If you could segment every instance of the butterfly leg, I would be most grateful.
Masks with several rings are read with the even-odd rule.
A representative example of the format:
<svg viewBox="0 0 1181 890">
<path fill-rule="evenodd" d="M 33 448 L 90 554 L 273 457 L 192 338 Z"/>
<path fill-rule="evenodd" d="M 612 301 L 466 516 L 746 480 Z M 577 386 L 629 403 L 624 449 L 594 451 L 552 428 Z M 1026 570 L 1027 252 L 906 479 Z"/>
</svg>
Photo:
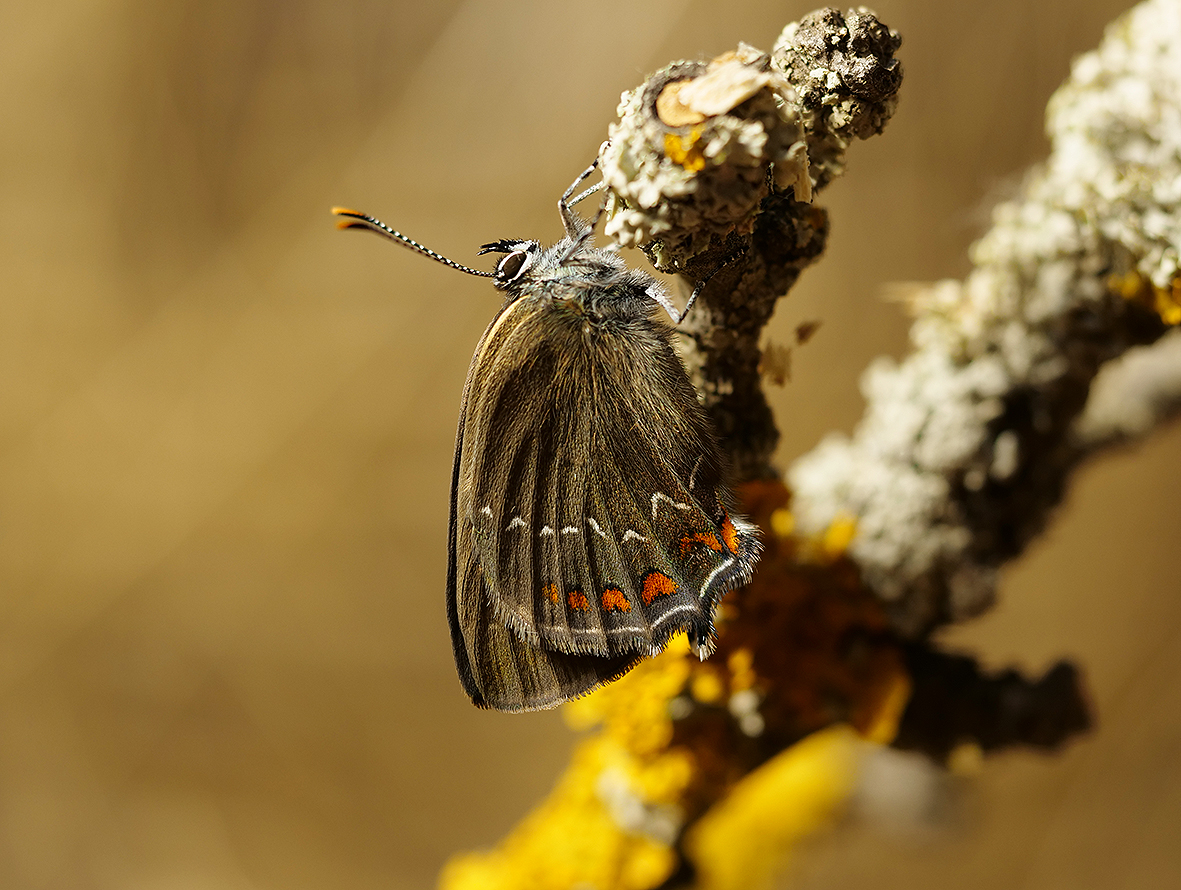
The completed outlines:
<svg viewBox="0 0 1181 890">
<path fill-rule="evenodd" d="M 717 268 L 695 286 L 684 308 L 678 317 L 674 317 L 674 326 L 680 324 L 686 317 L 700 294 L 712 279 L 720 272 L 743 256 L 743 252 L 735 251 L 728 256 Z"/>
<path fill-rule="evenodd" d="M 604 187 L 603 183 L 598 184 L 571 200 L 572 196 L 580 184 L 584 181 L 597 169 L 599 162 L 597 154 L 595 159 L 574 181 L 563 194 L 559 201 L 559 210 L 565 232 L 572 243 L 568 256 L 588 237 L 595 227 L 605 208 L 605 204 L 601 202 L 594 221 L 588 228 L 580 217 L 572 211 L 573 206 Z M 607 143 L 603 143 L 599 150 L 600 154 Z"/>
</svg>

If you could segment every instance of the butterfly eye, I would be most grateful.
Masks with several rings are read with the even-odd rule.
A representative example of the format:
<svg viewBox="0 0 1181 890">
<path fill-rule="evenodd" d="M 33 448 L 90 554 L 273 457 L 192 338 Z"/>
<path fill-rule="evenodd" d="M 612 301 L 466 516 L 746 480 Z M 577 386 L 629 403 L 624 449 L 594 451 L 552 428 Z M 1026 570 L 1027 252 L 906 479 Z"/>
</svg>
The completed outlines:
<svg viewBox="0 0 1181 890">
<path fill-rule="evenodd" d="M 507 286 L 520 278 L 531 263 L 531 258 L 528 252 L 523 250 L 518 250 L 510 253 L 502 259 L 496 267 L 495 276 L 495 283 L 499 286 Z"/>
</svg>

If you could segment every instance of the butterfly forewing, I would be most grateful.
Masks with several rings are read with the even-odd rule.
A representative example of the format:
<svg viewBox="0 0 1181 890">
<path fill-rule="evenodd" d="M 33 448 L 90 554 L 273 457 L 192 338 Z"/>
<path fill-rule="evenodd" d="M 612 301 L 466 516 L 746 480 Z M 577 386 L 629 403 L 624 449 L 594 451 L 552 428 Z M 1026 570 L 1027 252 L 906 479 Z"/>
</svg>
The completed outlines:
<svg viewBox="0 0 1181 890">
<path fill-rule="evenodd" d="M 590 655 L 580 655 L 548 650 L 525 641 L 498 619 L 485 592 L 485 581 L 474 549 L 464 566 L 457 566 L 461 586 L 447 602 L 458 671 L 466 692 L 476 705 L 507 711 L 532 710 L 551 707 L 618 677 L 634 666 L 641 656 L 634 654 L 606 658 Z"/>
</svg>

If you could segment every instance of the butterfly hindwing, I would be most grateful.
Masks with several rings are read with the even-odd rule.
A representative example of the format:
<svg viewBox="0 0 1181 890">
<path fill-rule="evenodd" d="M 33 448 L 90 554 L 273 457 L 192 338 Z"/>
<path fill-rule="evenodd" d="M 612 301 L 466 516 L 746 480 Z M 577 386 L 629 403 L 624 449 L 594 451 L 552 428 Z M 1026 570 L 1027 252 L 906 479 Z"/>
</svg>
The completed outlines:
<svg viewBox="0 0 1181 890">
<path fill-rule="evenodd" d="M 610 500 L 608 514 L 614 524 L 614 535 L 600 544 L 621 547 L 631 570 L 635 593 L 633 600 L 649 628 L 649 645 L 659 650 L 672 633 L 687 629 L 692 639 L 709 649 L 714 607 L 722 595 L 747 578 L 759 550 L 754 528 L 730 515 L 720 499 L 721 462 L 707 439 L 696 443 L 702 449 L 693 463 L 679 467 L 655 453 L 646 438 L 627 443 L 620 443 L 603 459 L 604 479 L 623 480 Z"/>
</svg>

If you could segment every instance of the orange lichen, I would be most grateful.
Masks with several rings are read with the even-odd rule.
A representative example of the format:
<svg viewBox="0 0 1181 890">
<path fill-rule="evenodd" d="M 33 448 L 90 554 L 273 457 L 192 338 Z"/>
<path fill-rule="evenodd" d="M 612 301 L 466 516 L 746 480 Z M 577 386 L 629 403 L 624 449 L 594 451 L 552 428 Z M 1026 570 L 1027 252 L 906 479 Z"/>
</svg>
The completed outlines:
<svg viewBox="0 0 1181 890">
<path fill-rule="evenodd" d="M 674 593 L 677 588 L 676 583 L 670 578 L 659 572 L 654 571 L 648 573 L 643 579 L 641 595 L 645 605 L 649 605 L 658 597 Z"/>
<path fill-rule="evenodd" d="M 601 593 L 601 602 L 604 609 L 608 611 L 616 610 L 626 612 L 631 611 L 631 605 L 621 589 L 614 587 L 608 587 Z"/>
</svg>

